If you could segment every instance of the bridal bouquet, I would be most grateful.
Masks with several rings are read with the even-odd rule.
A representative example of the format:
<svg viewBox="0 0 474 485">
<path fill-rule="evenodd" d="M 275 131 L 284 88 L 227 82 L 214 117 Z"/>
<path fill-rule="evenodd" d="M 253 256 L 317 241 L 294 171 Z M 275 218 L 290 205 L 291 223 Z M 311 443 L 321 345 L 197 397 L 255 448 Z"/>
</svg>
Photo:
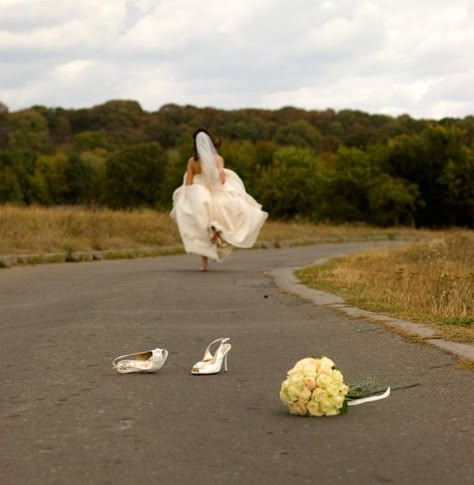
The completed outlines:
<svg viewBox="0 0 474 485">
<path fill-rule="evenodd" d="M 288 378 L 281 384 L 280 397 L 281 401 L 287 406 L 290 413 L 296 415 L 325 416 L 333 416 L 346 411 L 348 405 L 354 405 L 385 398 L 390 394 L 390 387 L 382 395 L 374 396 L 378 392 L 373 383 L 369 381 L 359 385 L 350 387 L 344 383 L 343 375 L 336 367 L 332 360 L 324 356 L 320 358 L 306 358 L 297 362 L 293 368 L 288 371 Z"/>
</svg>

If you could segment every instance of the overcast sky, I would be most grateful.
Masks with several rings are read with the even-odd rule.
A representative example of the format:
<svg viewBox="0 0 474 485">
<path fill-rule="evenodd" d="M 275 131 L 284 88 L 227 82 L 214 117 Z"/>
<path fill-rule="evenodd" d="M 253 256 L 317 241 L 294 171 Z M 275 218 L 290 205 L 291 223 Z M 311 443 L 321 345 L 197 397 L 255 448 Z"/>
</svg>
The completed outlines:
<svg viewBox="0 0 474 485">
<path fill-rule="evenodd" d="M 415 117 L 436 118 L 474 114 L 474 0 L 130 0 L 0 0 L 0 100 L 13 111 L 36 104 L 66 107 L 89 107 L 113 99 L 135 99 L 147 110 L 152 112 L 167 103 L 188 104 L 228 109 L 248 107 L 277 108 L 290 105 L 310 109 L 359 109 L 373 113 L 399 114 L 407 113 Z"/>
</svg>

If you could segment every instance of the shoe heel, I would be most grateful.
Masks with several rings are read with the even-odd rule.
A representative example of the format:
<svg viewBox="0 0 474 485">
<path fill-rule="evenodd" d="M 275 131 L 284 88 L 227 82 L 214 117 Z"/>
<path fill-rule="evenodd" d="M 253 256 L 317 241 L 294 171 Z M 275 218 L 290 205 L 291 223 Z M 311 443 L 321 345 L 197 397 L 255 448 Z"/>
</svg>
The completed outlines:
<svg viewBox="0 0 474 485">
<path fill-rule="evenodd" d="M 224 360 L 224 371 L 227 372 L 227 361 L 228 353 L 229 353 L 228 351 L 225 355 Z"/>
</svg>

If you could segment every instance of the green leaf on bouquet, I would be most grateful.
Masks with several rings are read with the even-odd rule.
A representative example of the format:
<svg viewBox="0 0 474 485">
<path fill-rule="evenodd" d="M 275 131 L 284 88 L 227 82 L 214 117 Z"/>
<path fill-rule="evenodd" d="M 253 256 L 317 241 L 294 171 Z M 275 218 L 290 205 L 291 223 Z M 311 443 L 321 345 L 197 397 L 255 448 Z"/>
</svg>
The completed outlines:
<svg viewBox="0 0 474 485">
<path fill-rule="evenodd" d="M 343 403 L 343 405 L 340 409 L 339 412 L 342 416 L 342 414 L 347 414 L 349 409 L 348 402 L 348 401 L 346 398 Z"/>
<path fill-rule="evenodd" d="M 349 386 L 349 390 L 346 396 L 345 400 L 348 401 L 356 399 L 360 399 L 381 393 L 386 391 L 387 387 L 388 386 L 382 387 L 377 386 L 377 382 L 375 378 L 371 377 L 366 377 L 356 384 L 351 386 Z M 390 386 L 391 390 L 395 390 L 406 389 L 418 386 L 421 383 L 417 382 L 416 383 L 406 384 L 394 386 Z"/>
<path fill-rule="evenodd" d="M 385 388 L 377 387 L 377 380 L 373 377 L 366 377 L 359 382 L 353 385 L 349 386 L 349 390 L 346 396 L 346 400 L 360 399 L 385 391 Z"/>
</svg>

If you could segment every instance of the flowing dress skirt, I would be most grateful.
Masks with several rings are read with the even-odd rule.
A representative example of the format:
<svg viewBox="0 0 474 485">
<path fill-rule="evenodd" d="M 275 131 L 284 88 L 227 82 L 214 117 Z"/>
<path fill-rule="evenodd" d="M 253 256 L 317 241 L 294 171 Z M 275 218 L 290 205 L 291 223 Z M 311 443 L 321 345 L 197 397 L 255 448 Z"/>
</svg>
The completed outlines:
<svg viewBox="0 0 474 485">
<path fill-rule="evenodd" d="M 225 169 L 226 183 L 210 186 L 205 185 L 203 178 L 199 175 L 195 175 L 191 185 L 183 185 L 174 191 L 173 198 L 173 207 L 171 215 L 177 223 L 181 238 L 186 252 L 208 257 L 217 261 L 222 261 L 231 253 L 234 247 L 241 248 L 249 248 L 253 246 L 266 219 L 269 215 L 261 209 L 261 205 L 246 192 L 243 182 L 237 174 L 231 170 Z M 223 241 L 216 244 L 211 241 L 215 230 Z"/>
</svg>

